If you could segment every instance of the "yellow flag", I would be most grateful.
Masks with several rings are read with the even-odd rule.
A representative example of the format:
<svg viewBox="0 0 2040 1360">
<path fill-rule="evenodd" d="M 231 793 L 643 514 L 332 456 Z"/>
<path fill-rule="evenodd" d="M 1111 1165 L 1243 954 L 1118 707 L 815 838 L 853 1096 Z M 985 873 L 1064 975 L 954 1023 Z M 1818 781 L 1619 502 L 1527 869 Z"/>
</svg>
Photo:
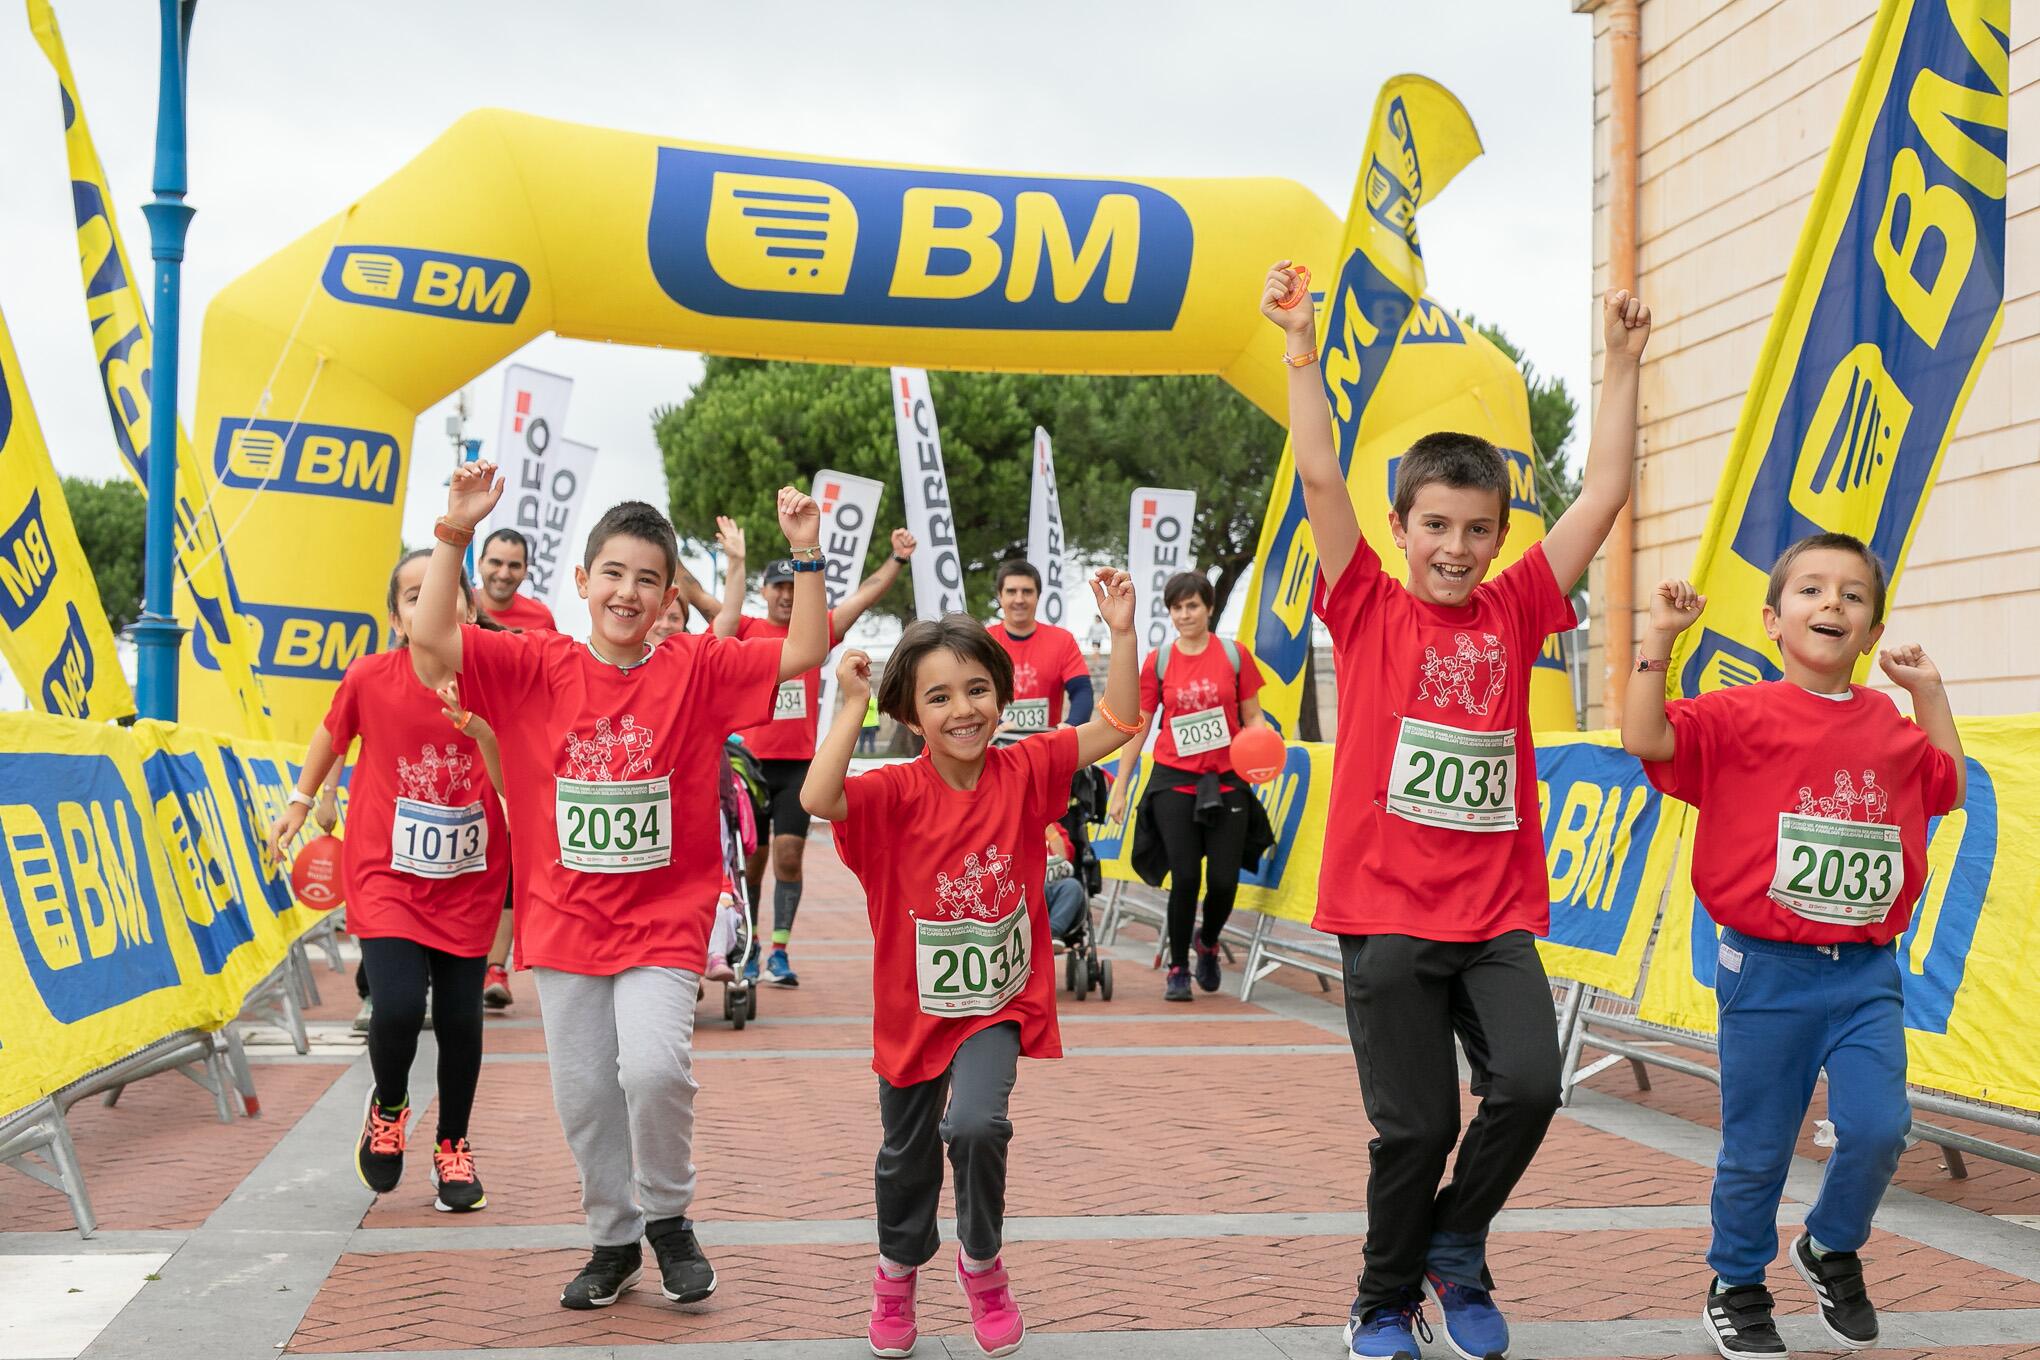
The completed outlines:
<svg viewBox="0 0 2040 1360">
<path fill-rule="evenodd" d="M 64 46 L 48 0 L 27 0 L 30 27 L 58 76 L 65 119 L 65 134 L 88 315 L 115 435 L 127 470 L 146 491 L 151 404 L 148 376 L 152 351 L 152 328 L 117 229 L 110 190 L 87 127 Z M 176 476 L 176 552 L 197 624 L 191 644 L 200 663 L 216 665 L 236 699 L 243 733 L 265 739 L 274 735 L 255 662 L 257 649 L 241 607 L 215 520 L 206 500 L 205 485 L 179 422 Z"/>
<path fill-rule="evenodd" d="M 1671 669 L 1686 696 L 1783 675 L 1761 621 L 1769 570 L 1790 544 L 1817 531 L 1845 532 L 1866 540 L 1890 573 L 1893 590 L 1949 438 L 2003 318 L 2010 0 L 1886 0 L 1878 15 L 1747 394 L 1692 577 L 1709 602 L 1700 626 L 1682 636 Z"/>
<path fill-rule="evenodd" d="M 114 636 L 98 596 L 95 579 L 80 546 L 64 495 L 34 414 L 4 318 L 0 316 L 0 650 L 36 706 L 45 713 L 90 720 L 114 720 L 135 712 L 134 698 L 118 664 Z"/>
<path fill-rule="evenodd" d="M 1451 92 L 1423 77 L 1402 74 L 1387 81 L 1378 94 L 1335 271 L 1324 282 L 1321 370 L 1335 426 L 1337 449 L 1363 530 L 1392 571 L 1401 565 L 1386 526 L 1397 456 L 1419 436 L 1444 428 L 1479 434 L 1505 451 L 1513 472 L 1511 528 L 1502 565 L 1541 540 L 1543 527 L 1533 480 L 1527 396 L 1519 371 L 1497 349 L 1424 294 L 1426 279 L 1415 214 L 1483 150 L 1470 116 Z M 1318 562 L 1290 449 L 1284 446 L 1265 516 L 1243 634 L 1263 669 L 1262 710 L 1279 729 L 1294 735 L 1311 635 L 1311 607 Z M 1532 722 L 1543 730 L 1575 727 L 1568 680 L 1554 648 L 1533 669 Z M 1381 382 L 1393 362 L 1395 382 Z"/>
</svg>

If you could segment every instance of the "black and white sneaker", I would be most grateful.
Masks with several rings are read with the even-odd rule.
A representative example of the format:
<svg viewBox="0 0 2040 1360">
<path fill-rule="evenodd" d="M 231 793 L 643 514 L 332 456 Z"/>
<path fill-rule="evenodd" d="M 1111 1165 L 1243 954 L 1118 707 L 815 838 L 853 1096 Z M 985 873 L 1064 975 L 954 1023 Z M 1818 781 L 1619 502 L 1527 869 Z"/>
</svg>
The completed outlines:
<svg viewBox="0 0 2040 1360">
<path fill-rule="evenodd" d="M 616 1246 L 595 1246 L 588 1261 L 579 1273 L 563 1290 L 560 1301 L 565 1308 L 586 1310 L 610 1306 L 627 1290 L 639 1280 L 641 1275 L 642 1251 L 638 1243 Z"/>
<path fill-rule="evenodd" d="M 1762 1283 L 1722 1290 L 1717 1279 L 1710 1286 L 1702 1321 L 1721 1355 L 1731 1360 L 1747 1357 L 1786 1357 L 1789 1353 L 1774 1323 L 1772 1295 Z"/>
<path fill-rule="evenodd" d="M 1856 1252 L 1831 1252 L 1821 1258 L 1812 1255 L 1810 1234 L 1801 1233 L 1792 1244 L 1790 1255 L 1795 1269 L 1816 1295 L 1824 1328 L 1840 1345 L 1854 1350 L 1874 1346 L 1880 1337 L 1877 1314 L 1865 1291 L 1861 1258 Z"/>
<path fill-rule="evenodd" d="M 648 1222 L 645 1235 L 651 1244 L 661 1272 L 663 1292 L 668 1299 L 678 1303 L 691 1303 L 707 1299 L 715 1291 L 717 1279 L 713 1268 L 700 1247 L 690 1221 L 683 1217 Z"/>
</svg>

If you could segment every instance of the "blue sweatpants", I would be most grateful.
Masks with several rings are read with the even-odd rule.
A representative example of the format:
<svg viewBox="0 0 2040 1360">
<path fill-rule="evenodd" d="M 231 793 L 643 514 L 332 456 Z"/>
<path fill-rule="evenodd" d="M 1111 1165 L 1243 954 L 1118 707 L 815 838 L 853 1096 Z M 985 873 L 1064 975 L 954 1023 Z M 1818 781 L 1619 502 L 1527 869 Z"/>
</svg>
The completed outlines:
<svg viewBox="0 0 2040 1360">
<path fill-rule="evenodd" d="M 1761 1283 L 1777 1249 L 1776 1215 L 1794 1149 L 1820 1070 L 1827 1069 L 1828 1113 L 1837 1137 L 1806 1227 L 1823 1249 L 1856 1252 L 1867 1239 L 1875 1210 L 1894 1176 L 1911 1122 L 1905 1087 L 1906 1055 L 1900 966 L 1893 946 L 1816 946 L 1755 939 L 1726 928 L 1721 934 L 1717 983 L 1723 1137 L 1711 1202 L 1713 1237 L 1707 1261 L 1726 1288 Z"/>
</svg>

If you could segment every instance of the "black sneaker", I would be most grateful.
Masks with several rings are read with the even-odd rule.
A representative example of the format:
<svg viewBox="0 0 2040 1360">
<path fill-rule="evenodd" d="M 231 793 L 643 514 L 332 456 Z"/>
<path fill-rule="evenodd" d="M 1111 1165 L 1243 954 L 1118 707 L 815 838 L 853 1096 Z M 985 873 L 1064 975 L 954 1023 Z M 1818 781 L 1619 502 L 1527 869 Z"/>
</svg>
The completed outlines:
<svg viewBox="0 0 2040 1360">
<path fill-rule="evenodd" d="M 1812 1254 L 1810 1234 L 1802 1233 L 1793 1242 L 1790 1254 L 1795 1269 L 1812 1290 L 1818 1302 L 1822 1323 L 1830 1335 L 1845 1348 L 1858 1349 L 1874 1346 L 1880 1337 L 1876 1310 L 1866 1295 L 1860 1256 L 1854 1252 L 1831 1252 L 1820 1258 Z"/>
<path fill-rule="evenodd" d="M 1190 1002 L 1192 998 L 1189 970 L 1185 967 L 1173 966 L 1166 970 L 1164 1000 L 1168 1002 Z"/>
<path fill-rule="evenodd" d="M 486 1207 L 488 1201 L 474 1164 L 472 1151 L 467 1139 L 456 1140 L 440 1139 L 433 1152 L 433 1183 L 435 1187 L 435 1209 L 444 1212 L 471 1212 Z"/>
<path fill-rule="evenodd" d="M 1785 1357 L 1790 1353 L 1778 1332 L 1773 1317 L 1773 1297 L 1763 1284 L 1743 1286 L 1722 1290 L 1718 1278 L 1710 1286 L 1702 1321 L 1721 1355 L 1731 1360 L 1741 1357 Z"/>
<path fill-rule="evenodd" d="M 1216 946 L 1207 947 L 1200 941 L 1193 943 L 1195 960 L 1194 977 L 1198 987 L 1208 993 L 1217 991 L 1221 985 L 1220 953 Z"/>
<path fill-rule="evenodd" d="M 393 1191 L 401 1181 L 406 1143 L 406 1121 L 409 1112 L 408 1104 L 392 1112 L 379 1106 L 373 1088 L 369 1093 L 362 1131 L 357 1144 L 355 1160 L 358 1175 L 363 1184 L 379 1195 Z"/>
<path fill-rule="evenodd" d="M 619 1246 L 596 1246 L 580 1272 L 563 1290 L 559 1301 L 566 1308 L 584 1310 L 610 1306 L 628 1289 L 638 1281 L 641 1275 L 642 1253 L 640 1245 L 634 1242 Z"/>
<path fill-rule="evenodd" d="M 646 1238 L 650 1241 L 662 1275 L 662 1290 L 668 1299 L 678 1303 L 691 1303 L 706 1299 L 714 1292 L 717 1282 L 715 1271 L 700 1247 L 690 1222 L 684 1217 L 649 1222 L 646 1229 Z"/>
</svg>

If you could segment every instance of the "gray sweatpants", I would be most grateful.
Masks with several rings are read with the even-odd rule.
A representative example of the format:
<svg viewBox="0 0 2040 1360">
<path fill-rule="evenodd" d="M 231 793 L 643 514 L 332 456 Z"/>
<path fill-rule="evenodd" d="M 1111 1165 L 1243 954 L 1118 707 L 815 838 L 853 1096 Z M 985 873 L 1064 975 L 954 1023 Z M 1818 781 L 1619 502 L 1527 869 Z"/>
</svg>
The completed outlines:
<svg viewBox="0 0 2040 1360">
<path fill-rule="evenodd" d="M 915 1268 L 933 1259 L 939 1245 L 937 1220 L 942 1181 L 942 1146 L 946 1141 L 953 1173 L 959 1237 L 964 1251 L 974 1260 L 989 1261 L 999 1254 L 1002 1240 L 1008 1147 L 1013 1129 L 1007 1113 L 1020 1049 L 1019 1025 L 1007 1022 L 976 1032 L 960 1045 L 947 1072 L 922 1083 L 900 1087 L 878 1079 L 883 1141 L 875 1165 L 875 1193 L 880 1252 L 888 1261 Z"/>
<path fill-rule="evenodd" d="M 629 1245 L 642 1238 L 647 1222 L 684 1216 L 692 1201 L 696 1177 L 691 1155 L 696 1083 L 691 1074 L 691 1044 L 698 984 L 697 974 L 676 968 L 638 967 L 607 977 L 536 968 L 556 1111 L 582 1178 L 582 1201 L 594 1245 Z"/>
</svg>

